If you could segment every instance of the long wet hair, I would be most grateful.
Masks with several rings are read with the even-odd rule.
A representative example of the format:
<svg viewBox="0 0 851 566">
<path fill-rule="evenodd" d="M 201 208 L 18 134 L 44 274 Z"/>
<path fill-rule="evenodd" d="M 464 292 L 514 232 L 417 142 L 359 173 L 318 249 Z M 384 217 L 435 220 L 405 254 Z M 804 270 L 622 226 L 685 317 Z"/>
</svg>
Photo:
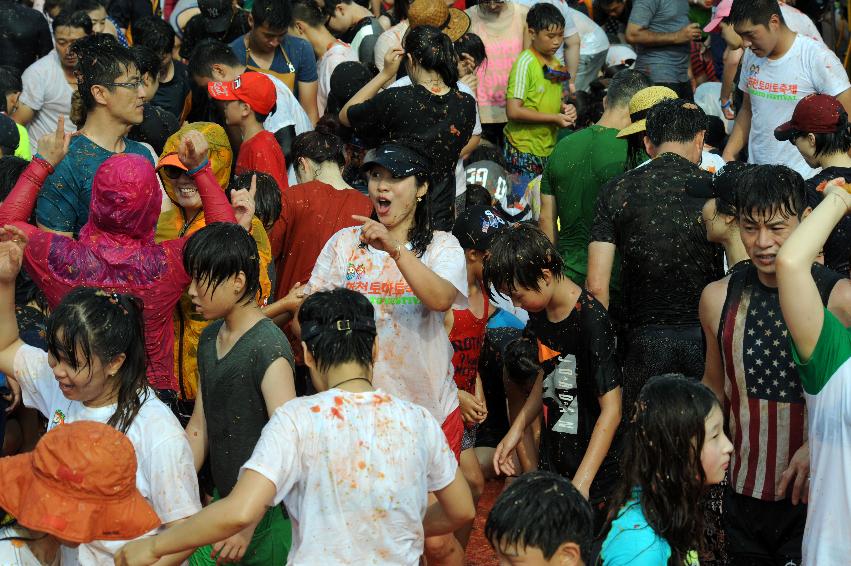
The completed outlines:
<svg viewBox="0 0 851 566">
<path fill-rule="evenodd" d="M 651 378 L 641 390 L 632 418 L 624 436 L 624 446 L 621 458 L 623 476 L 611 502 L 610 515 L 601 536 L 605 537 L 611 529 L 612 523 L 627 503 L 634 498 L 634 488 L 640 488 L 639 502 L 645 518 L 655 533 L 669 544 L 672 553 L 667 564 L 671 566 L 681 566 L 690 552 L 703 546 L 703 515 L 698 503 L 704 490 L 705 474 L 701 461 L 701 454 L 705 436 L 705 421 L 712 409 L 720 406 L 716 396 L 709 388 L 699 382 L 679 374 L 666 374 Z"/>
<path fill-rule="evenodd" d="M 449 37 L 436 27 L 424 25 L 410 30 L 404 38 L 404 48 L 406 53 L 410 54 L 415 64 L 427 70 L 433 71 L 438 73 L 447 87 L 452 89 L 457 88 L 458 74 L 458 57 L 454 47 Z"/>
<path fill-rule="evenodd" d="M 91 380 L 92 362 L 96 356 L 105 367 L 121 354 L 125 354 L 125 360 L 109 384 L 117 388 L 117 409 L 106 423 L 122 432 L 126 433 L 149 394 L 146 372 L 147 360 L 142 312 L 143 307 L 141 299 L 131 295 L 106 292 L 95 288 L 77 288 L 69 293 L 49 316 L 47 322 L 47 350 L 54 358 L 67 361 L 76 371 L 88 367 Z"/>
</svg>

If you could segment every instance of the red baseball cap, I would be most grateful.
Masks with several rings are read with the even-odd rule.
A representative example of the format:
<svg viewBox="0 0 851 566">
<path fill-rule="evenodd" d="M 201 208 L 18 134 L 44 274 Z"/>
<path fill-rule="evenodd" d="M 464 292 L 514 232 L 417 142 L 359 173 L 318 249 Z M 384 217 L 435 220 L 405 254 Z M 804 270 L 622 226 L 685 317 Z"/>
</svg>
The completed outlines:
<svg viewBox="0 0 851 566">
<path fill-rule="evenodd" d="M 806 133 L 833 133 L 837 131 L 840 115 L 844 110 L 841 104 L 835 97 L 824 94 L 810 94 L 798 102 L 793 113 L 791 120 L 780 125 L 774 131 L 775 138 L 779 141 L 789 141 L 797 132 Z"/>
<path fill-rule="evenodd" d="M 267 75 L 257 72 L 245 72 L 233 81 L 227 82 L 210 82 L 207 86 L 209 96 L 215 100 L 230 101 L 242 101 L 249 105 L 253 111 L 263 115 L 269 115 L 275 106 L 277 95 L 275 85 Z"/>
</svg>

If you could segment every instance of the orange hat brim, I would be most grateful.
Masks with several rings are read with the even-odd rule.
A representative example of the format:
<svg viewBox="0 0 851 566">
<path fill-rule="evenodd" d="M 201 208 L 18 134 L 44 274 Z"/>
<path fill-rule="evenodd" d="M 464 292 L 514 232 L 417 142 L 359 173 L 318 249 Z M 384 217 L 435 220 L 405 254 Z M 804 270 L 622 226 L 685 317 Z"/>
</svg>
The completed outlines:
<svg viewBox="0 0 851 566">
<path fill-rule="evenodd" d="M 162 157 L 157 164 L 156 169 L 158 170 L 166 166 L 173 166 L 178 168 L 184 171 L 188 171 L 188 168 L 181 162 L 177 153 L 170 153 Z"/>
</svg>

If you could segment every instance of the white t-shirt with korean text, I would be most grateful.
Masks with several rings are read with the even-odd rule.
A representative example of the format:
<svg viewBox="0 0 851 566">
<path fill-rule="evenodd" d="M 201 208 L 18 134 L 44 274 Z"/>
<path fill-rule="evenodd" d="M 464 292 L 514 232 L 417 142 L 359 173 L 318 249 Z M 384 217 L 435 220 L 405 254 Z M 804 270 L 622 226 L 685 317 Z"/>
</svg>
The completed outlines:
<svg viewBox="0 0 851 566">
<path fill-rule="evenodd" d="M 389 254 L 360 244 L 361 226 L 341 229 L 326 243 L 316 262 L 309 283 L 309 293 L 343 287 L 363 293 L 374 305 L 379 346 L 378 358 L 374 368 L 374 385 L 398 397 L 425 407 L 441 423 L 458 407 L 457 388 L 453 378 L 454 372 L 452 364 L 453 349 L 444 326 L 445 313 L 430 310 L 421 303 Z M 435 230 L 433 239 L 420 260 L 435 273 L 452 284 L 457 290 L 454 308 L 466 309 L 467 280 L 465 255 L 456 238 L 448 233 Z"/>
</svg>

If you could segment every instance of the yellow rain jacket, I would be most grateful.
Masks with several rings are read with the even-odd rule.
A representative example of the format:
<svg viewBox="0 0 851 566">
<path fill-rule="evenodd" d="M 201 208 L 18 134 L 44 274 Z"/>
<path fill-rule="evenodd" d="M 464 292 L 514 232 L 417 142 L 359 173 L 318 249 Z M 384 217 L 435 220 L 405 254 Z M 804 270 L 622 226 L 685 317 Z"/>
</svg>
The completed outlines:
<svg viewBox="0 0 851 566">
<path fill-rule="evenodd" d="M 195 400 L 198 384 L 197 352 L 200 335 L 209 322 L 195 312 L 187 293 L 184 293 L 177 305 L 173 315 L 175 343 L 175 374 L 178 379 L 180 400 Z M 196 122 L 186 124 L 166 141 L 161 158 L 177 152 L 182 135 L 189 130 L 198 130 L 203 134 L 209 144 L 209 159 L 212 170 L 220 186 L 226 188 L 230 181 L 233 155 L 229 141 L 223 128 L 217 124 L 206 122 Z M 187 218 L 183 209 L 177 205 L 172 180 L 166 175 L 160 174 L 167 195 L 176 206 L 170 210 L 162 213 L 159 218 L 156 233 L 157 242 L 189 236 L 205 226 L 204 211 L 200 211 L 194 218 Z M 255 217 L 252 222 L 251 234 L 257 243 L 259 253 L 261 289 L 258 298 L 258 304 L 265 305 L 271 293 L 271 282 L 269 278 L 269 266 L 271 262 L 271 249 L 269 240 L 261 221 Z"/>
</svg>

